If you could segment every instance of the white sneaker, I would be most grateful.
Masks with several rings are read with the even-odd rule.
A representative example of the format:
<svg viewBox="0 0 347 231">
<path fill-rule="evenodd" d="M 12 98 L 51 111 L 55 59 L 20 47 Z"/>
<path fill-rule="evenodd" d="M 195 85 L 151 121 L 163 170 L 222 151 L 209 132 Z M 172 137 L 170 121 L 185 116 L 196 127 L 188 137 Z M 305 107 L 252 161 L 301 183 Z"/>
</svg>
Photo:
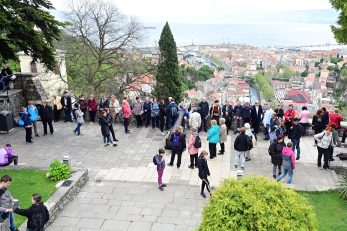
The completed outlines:
<svg viewBox="0 0 347 231">
<path fill-rule="evenodd" d="M 163 137 L 164 136 L 167 134 L 164 132 L 161 133 Z"/>
</svg>

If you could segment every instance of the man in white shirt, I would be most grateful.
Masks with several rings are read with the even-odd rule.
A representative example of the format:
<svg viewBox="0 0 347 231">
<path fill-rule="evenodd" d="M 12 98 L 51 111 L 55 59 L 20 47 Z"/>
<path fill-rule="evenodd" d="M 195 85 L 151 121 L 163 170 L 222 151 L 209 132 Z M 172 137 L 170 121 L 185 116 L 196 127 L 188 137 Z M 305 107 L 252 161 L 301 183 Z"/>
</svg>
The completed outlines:
<svg viewBox="0 0 347 231">
<path fill-rule="evenodd" d="M 269 140 L 269 134 L 268 129 L 269 131 L 270 122 L 272 115 L 274 112 L 269 102 L 266 102 L 264 105 L 266 109 L 263 119 L 263 123 L 265 131 L 264 133 L 265 137 L 264 140 Z"/>
<path fill-rule="evenodd" d="M 192 112 L 190 117 L 189 118 L 189 123 L 190 129 L 195 129 L 199 130 L 198 129 L 201 125 L 201 115 L 197 112 L 197 108 L 193 108 L 192 111 L 194 112 Z"/>
</svg>

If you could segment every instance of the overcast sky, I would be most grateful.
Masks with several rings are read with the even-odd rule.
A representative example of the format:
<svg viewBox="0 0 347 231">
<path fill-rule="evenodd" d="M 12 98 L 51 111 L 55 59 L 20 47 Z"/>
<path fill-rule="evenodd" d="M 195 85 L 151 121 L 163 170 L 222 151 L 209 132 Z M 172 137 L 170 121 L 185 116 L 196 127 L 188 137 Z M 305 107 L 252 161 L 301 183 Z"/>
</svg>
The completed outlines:
<svg viewBox="0 0 347 231">
<path fill-rule="evenodd" d="M 166 21 L 173 23 L 212 23 L 245 23 L 249 24 L 276 23 L 335 23 L 337 13 L 331 7 L 329 0 L 211 0 L 118 0 L 110 0 L 125 14 L 131 16 L 135 16 L 145 23 L 162 23 Z M 51 0 L 58 12 L 67 11 L 70 0 Z"/>
</svg>

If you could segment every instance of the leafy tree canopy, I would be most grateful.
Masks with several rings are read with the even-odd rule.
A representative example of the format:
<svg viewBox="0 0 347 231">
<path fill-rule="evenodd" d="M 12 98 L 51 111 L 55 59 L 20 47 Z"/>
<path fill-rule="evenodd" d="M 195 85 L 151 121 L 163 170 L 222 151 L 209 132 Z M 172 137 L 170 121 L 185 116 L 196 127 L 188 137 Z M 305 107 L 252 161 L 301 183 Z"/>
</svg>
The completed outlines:
<svg viewBox="0 0 347 231">
<path fill-rule="evenodd" d="M 63 23 L 56 20 L 48 11 L 54 9 L 52 3 L 48 0 L 20 0 L 16 1 L 12 0 L 2 0 L 0 6 L 0 56 L 5 63 L 8 60 L 18 60 L 17 52 L 22 51 L 31 56 L 32 56 L 34 62 L 38 60 L 45 64 L 48 69 L 53 70 L 56 64 L 54 55 L 55 49 L 53 45 L 55 39 L 59 39 L 60 31 L 60 27 L 64 25 Z"/>
<path fill-rule="evenodd" d="M 340 43 L 347 44 L 347 2 L 344 0 L 330 0 L 330 4 L 331 3 L 333 8 L 335 9 L 340 13 L 337 22 L 337 26 L 331 26 L 332 32 L 334 33 L 335 37 L 336 40 Z"/>
</svg>

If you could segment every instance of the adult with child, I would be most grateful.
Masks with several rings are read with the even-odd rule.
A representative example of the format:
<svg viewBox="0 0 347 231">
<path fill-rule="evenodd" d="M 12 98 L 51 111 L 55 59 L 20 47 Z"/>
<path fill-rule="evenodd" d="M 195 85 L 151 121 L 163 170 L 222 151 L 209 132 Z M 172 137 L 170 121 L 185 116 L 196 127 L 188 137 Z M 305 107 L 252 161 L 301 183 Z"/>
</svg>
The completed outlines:
<svg viewBox="0 0 347 231">
<path fill-rule="evenodd" d="M 235 152 L 234 162 L 235 168 L 238 168 L 239 165 L 241 165 L 241 169 L 244 170 L 245 166 L 246 151 L 250 150 L 249 149 L 249 146 L 250 138 L 245 134 L 246 130 L 243 126 L 241 129 L 240 127 L 240 133 L 236 138 L 234 142 L 234 146 Z"/>
<path fill-rule="evenodd" d="M 331 129 L 332 128 L 328 127 L 324 131 L 318 134 L 314 135 L 315 140 L 316 138 L 317 143 L 318 157 L 317 162 L 317 166 L 321 169 L 325 169 L 325 170 L 329 169 L 329 157 L 330 159 L 329 150 L 329 146 L 333 144 L 333 138 L 332 134 Z M 321 162 L 322 156 L 324 161 L 323 167 L 321 167 Z"/>
<path fill-rule="evenodd" d="M 104 109 L 102 112 L 101 110 L 101 115 L 99 117 L 99 123 L 101 127 L 101 132 L 103 136 L 103 140 L 106 147 L 107 146 L 111 144 L 112 144 L 114 145 L 112 146 L 117 146 L 117 144 L 113 144 L 113 143 L 111 139 L 109 127 L 109 123 L 107 119 L 107 113 Z"/>
<path fill-rule="evenodd" d="M 286 145 L 284 141 L 284 137 L 282 136 L 278 136 L 270 146 L 268 151 L 270 156 L 271 156 L 271 162 L 273 165 L 273 178 L 275 179 L 280 175 L 282 174 L 282 161 L 283 163 L 282 153 L 283 149 Z M 277 174 L 277 169 L 278 171 L 278 176 Z"/>
<path fill-rule="evenodd" d="M 199 156 L 198 163 L 198 171 L 199 169 L 198 175 L 201 180 L 202 180 L 201 189 L 201 196 L 204 198 L 206 198 L 206 196 L 204 192 L 206 186 L 207 191 L 209 192 L 210 196 L 212 195 L 211 193 L 210 184 L 208 180 L 208 176 L 210 176 L 210 172 L 208 167 L 207 160 L 208 153 L 206 151 L 202 151 Z"/>
<path fill-rule="evenodd" d="M 9 219 L 10 227 L 9 227 L 11 231 L 18 231 L 16 228 L 15 224 L 14 215 L 13 210 L 14 212 L 14 204 L 15 206 L 14 199 L 9 190 L 8 190 L 11 185 L 12 181 L 12 179 L 9 175 L 5 175 L 1 177 L 0 182 L 0 220 L 3 221 L 8 218 Z"/>
<path fill-rule="evenodd" d="M 169 166 L 173 166 L 173 165 L 175 158 L 176 153 L 178 157 L 177 160 L 177 168 L 180 168 L 181 163 L 181 159 L 183 151 L 186 149 L 186 140 L 185 135 L 183 132 L 183 128 L 182 126 L 178 126 L 175 132 L 171 134 L 170 139 L 172 146 L 172 150 L 170 162 L 168 165 Z"/>
<path fill-rule="evenodd" d="M 300 123 L 299 122 L 299 118 L 295 118 L 294 121 L 294 123 L 291 128 L 290 135 L 289 139 L 290 138 L 293 145 L 292 148 L 295 153 L 295 148 L 297 151 L 297 156 L 296 160 L 299 160 L 300 158 L 300 140 L 303 134 L 304 130 Z"/>
<path fill-rule="evenodd" d="M 30 117 L 31 115 L 27 112 L 26 107 L 22 107 L 22 111 L 19 114 L 20 119 L 23 123 L 23 127 L 25 128 L 26 134 L 26 144 L 31 144 L 33 143 L 32 138 L 32 120 L 31 122 Z"/>
<path fill-rule="evenodd" d="M 0 166 L 7 166 L 11 164 L 11 163 L 15 163 L 13 164 L 16 165 L 18 164 L 18 156 L 14 154 L 13 150 L 11 146 L 11 144 L 7 144 L 0 148 Z"/>
<path fill-rule="evenodd" d="M 32 102 L 34 101 L 30 100 L 28 101 L 28 105 L 26 109 L 27 111 L 30 115 L 30 119 L 32 122 L 33 127 L 34 129 L 34 133 L 36 137 L 39 137 L 37 126 L 37 121 L 39 116 L 39 112 L 36 106 L 32 104 L 34 103 Z"/>
<path fill-rule="evenodd" d="M 91 93 L 88 101 L 87 104 L 87 109 L 89 113 L 90 119 L 90 121 L 94 123 L 95 121 L 95 119 L 98 108 L 97 102 L 94 95 L 92 94 Z"/>
<path fill-rule="evenodd" d="M 194 165 L 196 167 L 198 167 L 198 162 L 197 164 L 198 159 L 198 155 L 199 149 L 201 146 L 201 142 L 200 138 L 198 134 L 198 128 L 191 128 L 191 133 L 189 137 L 188 144 L 188 153 L 190 156 L 190 164 L 188 167 L 192 169 L 194 169 Z M 197 145 L 198 141 L 200 141 L 200 145 Z"/>
<path fill-rule="evenodd" d="M 44 231 L 44 227 L 45 225 L 49 220 L 49 213 L 47 208 L 42 202 L 42 196 L 39 194 L 35 193 L 34 195 L 33 193 L 31 200 L 32 204 L 31 207 L 30 207 L 26 209 L 22 209 L 18 208 L 14 210 L 15 213 L 22 216 L 26 217 L 28 219 L 27 224 L 27 231 Z"/>
<path fill-rule="evenodd" d="M 158 154 L 154 156 L 153 160 L 156 166 L 157 166 L 158 182 L 158 187 L 160 191 L 164 191 L 164 187 L 168 186 L 162 182 L 162 178 L 166 164 L 165 165 L 165 160 L 164 156 L 165 154 L 165 150 L 163 149 L 159 149 L 159 153 Z"/>
<path fill-rule="evenodd" d="M 295 154 L 292 149 L 292 143 L 290 142 L 288 142 L 286 147 L 283 147 L 282 153 L 283 165 L 282 165 L 283 167 L 281 175 L 280 175 L 275 179 L 278 181 L 279 181 L 285 177 L 288 173 L 288 176 L 287 183 L 290 184 L 292 183 L 293 174 L 293 170 L 294 170 L 296 165 Z"/>
<path fill-rule="evenodd" d="M 43 101 L 42 99 L 42 106 L 40 107 L 39 114 L 40 115 L 44 130 L 44 136 L 48 135 L 47 134 L 47 124 L 48 124 L 51 136 L 54 132 L 52 121 L 53 121 L 53 111 L 51 106 L 46 103 L 48 102 L 44 99 Z"/>
<path fill-rule="evenodd" d="M 227 128 L 225 122 L 226 124 L 226 120 L 223 118 L 222 117 L 219 121 L 220 126 L 219 133 L 219 141 L 221 149 L 220 150 L 218 154 L 221 155 L 223 155 L 225 152 L 225 144 L 227 141 Z"/>
<path fill-rule="evenodd" d="M 77 127 L 75 128 L 73 132 L 78 136 L 79 136 L 81 132 L 80 131 L 81 126 L 84 124 L 84 120 L 83 117 L 84 113 L 81 111 L 79 103 L 75 103 L 74 106 L 76 108 L 75 112 Z"/>
<path fill-rule="evenodd" d="M 216 147 L 217 143 L 219 143 L 219 133 L 220 129 L 218 125 L 216 120 L 212 120 L 211 123 L 211 127 L 208 131 L 207 138 L 208 143 L 209 141 L 209 145 L 210 159 L 214 159 L 216 156 L 217 152 Z"/>
</svg>

